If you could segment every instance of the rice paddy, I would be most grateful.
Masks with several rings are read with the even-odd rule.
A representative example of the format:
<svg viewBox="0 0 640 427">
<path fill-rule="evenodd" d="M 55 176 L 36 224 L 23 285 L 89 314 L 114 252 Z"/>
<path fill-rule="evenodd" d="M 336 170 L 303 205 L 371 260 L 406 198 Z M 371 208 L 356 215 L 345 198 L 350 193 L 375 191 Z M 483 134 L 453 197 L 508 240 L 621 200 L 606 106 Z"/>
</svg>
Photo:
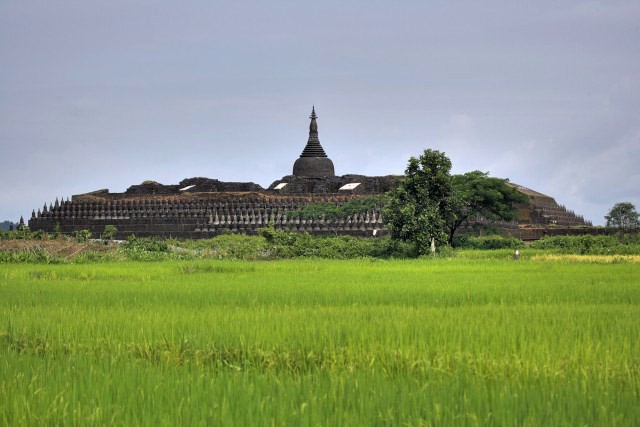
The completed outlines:
<svg viewBox="0 0 640 427">
<path fill-rule="evenodd" d="M 91 264 L 0 264 L 0 424 L 5 425 L 63 424 L 189 425 L 637 425 L 640 418 L 640 268 L 635 257 L 566 259 L 561 256 L 531 258 L 518 261 L 473 256 L 448 259 L 391 261 L 371 260 L 299 260 L 260 262 L 226 261 L 107 262 Z"/>
</svg>

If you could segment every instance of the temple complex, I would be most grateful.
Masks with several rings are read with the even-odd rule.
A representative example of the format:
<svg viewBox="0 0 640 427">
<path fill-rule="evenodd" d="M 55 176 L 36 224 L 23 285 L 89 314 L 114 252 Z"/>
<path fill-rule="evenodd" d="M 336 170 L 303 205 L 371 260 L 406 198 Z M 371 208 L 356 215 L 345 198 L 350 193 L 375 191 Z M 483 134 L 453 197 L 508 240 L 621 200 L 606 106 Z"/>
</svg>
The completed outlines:
<svg viewBox="0 0 640 427">
<path fill-rule="evenodd" d="M 316 112 L 314 107 L 311 111 L 308 140 L 299 158 L 294 161 L 292 173 L 274 182 L 266 189 L 252 182 L 227 182 L 206 178 L 188 178 L 175 185 L 164 185 L 150 180 L 130 187 L 123 193 L 111 193 L 106 189 L 73 196 L 70 200 L 58 199 L 33 212 L 28 224 L 31 229 L 52 232 L 72 233 L 89 229 L 96 238 L 103 232 L 106 225 L 116 226 L 120 239 L 129 235 L 185 238 L 207 238 L 224 233 L 237 233 L 254 234 L 269 224 L 280 230 L 311 233 L 317 235 L 347 234 L 357 236 L 383 235 L 386 231 L 382 214 L 382 206 L 347 218 L 336 220 L 320 219 L 304 220 L 294 212 L 309 204 L 342 204 L 353 198 L 384 193 L 394 188 L 401 176 L 367 176 L 351 174 L 336 177 L 333 163 L 320 144 Z M 486 224 L 500 227 L 504 232 L 526 240 L 539 238 L 546 234 L 569 234 L 579 226 L 590 226 L 583 218 L 561 206 L 551 197 L 511 183 L 518 190 L 530 197 L 532 203 L 519 207 L 520 218 L 518 222 Z M 475 224 L 482 225 L 481 217 Z"/>
</svg>

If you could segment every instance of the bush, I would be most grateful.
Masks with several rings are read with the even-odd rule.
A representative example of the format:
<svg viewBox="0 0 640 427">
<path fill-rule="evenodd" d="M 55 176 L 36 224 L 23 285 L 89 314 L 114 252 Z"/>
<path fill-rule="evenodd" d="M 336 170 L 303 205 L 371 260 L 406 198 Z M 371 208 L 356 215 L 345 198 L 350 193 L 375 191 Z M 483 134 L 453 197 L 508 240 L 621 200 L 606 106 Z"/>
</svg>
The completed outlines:
<svg viewBox="0 0 640 427">
<path fill-rule="evenodd" d="M 43 263 L 48 264 L 55 261 L 46 251 L 40 248 L 35 249 L 16 251 L 0 251 L 0 264 L 5 263 L 22 263 L 26 262 L 31 263 Z"/>
<path fill-rule="evenodd" d="M 114 239 L 117 233 L 117 228 L 113 225 L 106 225 L 103 232 L 102 237 L 103 240 L 108 241 Z"/>
<path fill-rule="evenodd" d="M 84 229 L 82 230 L 76 231 L 75 235 L 76 239 L 79 243 L 87 242 L 91 237 L 92 234 L 90 230 Z"/>
<path fill-rule="evenodd" d="M 417 256 L 417 251 L 414 244 L 394 240 L 388 237 L 376 238 L 367 238 L 348 236 L 338 236 L 314 237 L 306 233 L 287 232 L 273 229 L 273 227 L 268 227 L 261 230 L 260 235 L 265 238 L 272 258 L 314 257 L 332 259 L 345 259 L 369 257 L 382 258 L 413 258 Z"/>
<path fill-rule="evenodd" d="M 579 236 L 562 236 L 546 237 L 531 244 L 531 248 L 538 249 L 552 250 L 559 253 L 568 254 L 586 254 L 595 255 L 618 254 L 640 254 L 640 244 L 636 243 L 639 239 L 637 236 L 629 235 L 629 240 L 624 244 L 620 243 L 617 237 L 606 235 L 581 235 Z"/>
<path fill-rule="evenodd" d="M 131 235 L 126 242 L 119 246 L 118 250 L 127 258 L 132 260 L 149 261 L 160 260 L 170 258 L 169 254 L 170 250 L 169 246 L 164 240 L 152 238 L 137 238 L 133 235 Z"/>
<path fill-rule="evenodd" d="M 26 226 L 18 230 L 6 231 L 0 231 L 0 240 L 29 240 L 33 238 L 33 233 Z M 35 232 L 38 233 L 43 233 L 41 232 Z"/>
<path fill-rule="evenodd" d="M 418 251 L 415 245 L 410 243 L 396 240 L 389 237 L 378 238 L 373 240 L 371 257 L 390 259 L 397 258 L 416 258 L 418 255 Z"/>
<path fill-rule="evenodd" d="M 464 235 L 454 236 L 453 246 L 457 248 L 486 250 L 507 249 L 520 249 L 525 247 L 524 241 L 511 237 L 504 237 L 496 235 L 475 237 L 475 236 Z"/>
<path fill-rule="evenodd" d="M 210 255 L 216 258 L 224 259 L 245 260 L 249 260 L 268 259 L 270 256 L 267 245 L 266 239 L 260 236 L 250 236 L 238 234 L 228 234 L 226 235 L 221 235 L 206 241 Z M 206 258 L 207 253 L 204 254 Z"/>
</svg>

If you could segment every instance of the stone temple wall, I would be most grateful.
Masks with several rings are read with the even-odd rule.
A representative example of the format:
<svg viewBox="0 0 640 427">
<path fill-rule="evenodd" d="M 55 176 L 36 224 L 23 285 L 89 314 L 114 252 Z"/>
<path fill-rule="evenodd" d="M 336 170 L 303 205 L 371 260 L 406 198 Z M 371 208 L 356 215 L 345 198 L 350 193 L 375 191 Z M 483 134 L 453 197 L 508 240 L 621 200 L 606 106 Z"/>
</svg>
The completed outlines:
<svg viewBox="0 0 640 427">
<path fill-rule="evenodd" d="M 140 197 L 123 194 L 73 196 L 72 200 L 55 203 L 32 215 L 29 224 L 30 229 L 54 232 L 58 225 L 61 232 L 70 234 L 87 228 L 95 238 L 102 233 L 106 225 L 114 225 L 118 231 L 117 238 L 123 238 L 132 234 L 140 237 L 151 236 L 183 238 L 207 238 L 226 233 L 256 234 L 270 223 L 279 230 L 311 233 L 317 235 L 342 235 L 367 236 L 385 233 L 380 208 L 342 220 L 335 221 L 323 220 L 305 220 L 288 213 L 311 203 L 326 203 L 343 204 L 354 195 L 330 195 L 286 196 L 251 192 L 247 193 L 196 193 L 168 196 L 161 195 Z"/>
<path fill-rule="evenodd" d="M 110 193 L 106 189 L 73 197 L 72 200 L 56 201 L 33 213 L 28 225 L 33 230 L 52 232 L 59 226 L 60 231 L 69 234 L 86 229 L 96 237 L 102 233 L 106 225 L 114 225 L 118 230 L 118 239 L 129 235 L 186 238 L 206 238 L 225 233 L 255 234 L 271 222 L 276 229 L 322 235 L 340 234 L 362 236 L 381 235 L 387 234 L 380 208 L 341 221 L 303 220 L 290 213 L 310 203 L 325 203 L 342 204 L 351 198 L 369 194 L 380 194 L 395 188 L 400 176 L 370 177 L 355 175 L 319 178 L 287 176 L 275 182 L 266 190 L 254 183 L 228 183 L 208 178 L 192 178 L 181 181 L 179 185 L 163 185 L 152 181 L 131 187 L 124 193 Z M 519 206 L 520 221 L 498 222 L 478 218 L 465 229 L 474 233 L 487 226 L 499 228 L 506 234 L 526 240 L 532 240 L 573 228 L 571 233 L 582 233 L 590 224 L 581 217 L 557 204 L 553 198 L 522 187 L 517 188 L 531 197 L 531 204 Z M 357 190 L 337 195 L 340 186 L 356 182 L 362 183 Z M 283 190 L 275 190 L 276 185 L 284 182 L 288 184 Z M 188 191 L 179 191 L 189 186 Z"/>
<path fill-rule="evenodd" d="M 226 182 L 208 178 L 198 177 L 183 179 L 178 185 L 166 185 L 151 181 L 146 181 L 141 184 L 130 186 L 124 194 L 131 195 L 176 194 L 183 188 L 192 187 L 190 192 L 241 192 L 264 191 L 261 186 L 252 182 Z"/>
</svg>

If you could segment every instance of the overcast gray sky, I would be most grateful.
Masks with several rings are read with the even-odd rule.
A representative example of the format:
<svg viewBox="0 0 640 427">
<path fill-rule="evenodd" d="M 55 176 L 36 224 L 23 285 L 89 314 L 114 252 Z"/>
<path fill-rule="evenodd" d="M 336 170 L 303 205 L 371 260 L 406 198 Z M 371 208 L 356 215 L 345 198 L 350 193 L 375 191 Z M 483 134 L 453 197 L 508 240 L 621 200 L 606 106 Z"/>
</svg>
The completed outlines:
<svg viewBox="0 0 640 427">
<path fill-rule="evenodd" d="M 115 193 L 148 179 L 172 185 L 187 177 L 202 176 L 229 181 L 252 181 L 264 186 L 289 173 L 307 140 L 309 111 L 315 103 L 321 142 L 339 174 L 354 173 L 373 175 L 402 174 L 409 157 L 429 148 L 442 150 L 451 158 L 455 174 L 479 169 L 547 194 L 598 225 L 615 201 L 630 201 L 640 208 L 640 1 L 347 1 L 291 1 L 1 0 L 0 15 L 0 220 L 14 220 L 55 199 L 107 187 Z"/>
</svg>

